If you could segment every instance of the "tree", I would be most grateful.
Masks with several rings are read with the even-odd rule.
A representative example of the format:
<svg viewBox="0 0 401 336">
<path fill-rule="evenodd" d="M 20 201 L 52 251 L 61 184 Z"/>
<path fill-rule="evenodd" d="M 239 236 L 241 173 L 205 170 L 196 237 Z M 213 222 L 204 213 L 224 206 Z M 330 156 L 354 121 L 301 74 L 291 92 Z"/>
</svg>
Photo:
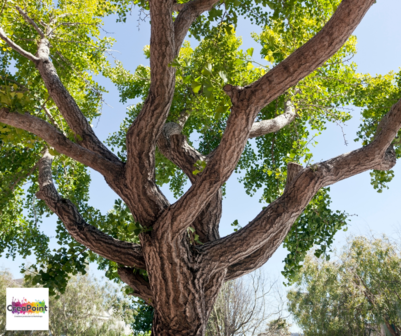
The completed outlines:
<svg viewBox="0 0 401 336">
<path fill-rule="evenodd" d="M 65 292 L 57 297 L 54 296 L 50 297 L 49 324 L 49 330 L 52 335 L 73 335 L 94 336 L 98 335 L 117 336 L 126 335 L 124 323 L 131 323 L 134 317 L 133 311 L 129 309 L 130 304 L 130 300 L 121 296 L 116 288 L 108 283 L 102 285 L 87 275 L 83 276 L 72 277 L 66 288 Z M 2 302 L 6 302 L 6 287 L 18 287 L 22 285 L 14 281 L 10 273 L 6 271 L 0 272 L 0 298 Z M 0 335 L 25 335 L 26 331 L 5 332 L 6 310 L 2 310 L 0 317 Z M 32 333 L 35 335 L 49 335 L 49 332 L 38 331 Z M 22 287 L 36 287 L 29 283 L 24 283 Z"/>
<path fill-rule="evenodd" d="M 266 332 L 263 333 L 257 336 L 291 336 L 289 329 L 290 326 L 285 319 L 279 318 L 277 319 L 269 322 L 268 325 Z"/>
<path fill-rule="evenodd" d="M 257 272 L 243 278 L 233 280 L 225 283 L 219 293 L 210 315 L 206 329 L 206 336 L 241 336 L 246 335 L 257 336 L 263 328 L 268 320 L 275 315 L 281 315 L 283 310 L 283 302 L 275 282 L 269 282 L 261 272 Z"/>
<path fill-rule="evenodd" d="M 400 299 L 401 279 L 398 271 L 401 265 L 401 254 L 398 246 L 385 237 L 381 239 L 358 237 L 349 240 L 338 260 L 330 261 L 312 256 L 308 256 L 296 283 L 296 288 L 288 292 L 289 310 L 294 315 L 297 322 L 303 329 L 306 335 L 366 335 L 373 331 L 379 333 L 382 325 L 386 329 L 388 334 L 393 336 L 400 335 L 401 328 Z"/>
<path fill-rule="evenodd" d="M 204 335 L 208 317 L 223 283 L 253 271 L 265 263 L 283 241 L 290 251 L 285 271 L 290 280 L 294 278 L 308 249 L 318 244 L 317 254 L 327 253 L 336 231 L 345 226 L 346 214 L 331 211 L 328 185 L 372 169 L 373 183 L 380 191 L 393 176 L 391 169 L 400 153 L 397 136 L 401 123 L 401 105 L 398 75 L 373 77 L 357 74 L 354 65 L 345 63 L 355 52 L 355 38 L 350 35 L 376 0 L 262 1 L 194 0 L 184 3 L 135 0 L 135 4 L 151 15 L 151 41 L 144 53 L 150 58 L 150 67 L 138 67 L 133 75 L 119 63 L 112 68 L 105 55 L 113 41 L 99 32 L 103 17 L 117 13 L 122 22 L 129 8 L 129 0 L 98 0 L 25 2 L 8 0 L 1 6 L 1 106 L 0 110 L 2 163 L 1 230 L 1 248 L 11 255 L 35 253 L 38 263 L 34 280 L 54 289 L 65 290 L 70 274 L 84 272 L 87 261 L 97 261 L 109 278 L 125 281 L 132 293 L 154 307 L 152 334 L 157 335 Z M 341 109 L 349 104 L 365 107 L 364 119 L 359 136 L 364 142 L 362 148 L 323 162 L 310 164 L 309 130 L 323 131 L 327 121 L 343 122 L 351 117 Z M 266 206 L 255 219 L 229 236 L 220 238 L 218 231 L 225 183 L 236 169 L 245 171 L 243 182 L 249 194 L 263 186 Z M 100 73 L 113 81 L 120 90 L 122 102 L 137 96 L 144 100 L 131 108 L 121 130 L 109 138 L 110 149 L 98 139 L 90 123 L 98 116 L 104 89 L 95 82 L 94 76 Z M 119 198 L 113 210 L 106 215 L 88 205 L 89 176 L 87 166 L 99 172 Z M 268 64 L 254 67 L 253 50 L 242 51 L 234 28 L 240 14 L 265 27 L 263 34 L 253 37 L 263 45 L 262 55 Z M 58 216 L 57 232 L 61 247 L 55 251 L 48 249 L 48 237 L 40 231 L 40 218 L 53 212 Z M 158 187 L 167 182 L 180 198 L 171 205 Z M 188 32 L 201 41 L 195 51 L 184 40 Z M 199 149 L 192 148 L 190 136 L 200 134 Z M 187 178 L 192 185 L 183 195 L 182 187 Z M 22 186 L 25 181 L 31 182 L 25 190 Z M 247 140 L 256 138 L 254 147 Z M 28 208 L 27 216 L 20 210 Z"/>
</svg>

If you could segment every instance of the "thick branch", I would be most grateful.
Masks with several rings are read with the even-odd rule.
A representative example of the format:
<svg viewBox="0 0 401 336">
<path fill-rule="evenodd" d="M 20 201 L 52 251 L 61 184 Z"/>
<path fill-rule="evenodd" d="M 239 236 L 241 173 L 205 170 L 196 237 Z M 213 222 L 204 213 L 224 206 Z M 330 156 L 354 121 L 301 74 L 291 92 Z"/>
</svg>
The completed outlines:
<svg viewBox="0 0 401 336">
<path fill-rule="evenodd" d="M 263 247 L 269 247 L 260 253 L 262 260 L 258 260 L 257 265 L 268 257 L 279 247 L 295 220 L 301 213 L 318 190 L 347 178 L 372 169 L 389 170 L 396 164 L 395 152 L 391 144 L 395 138 L 401 126 L 401 99 L 383 119 L 381 131 L 370 144 L 362 148 L 301 170 L 293 169 L 298 173 L 291 174 L 294 180 L 285 191 L 283 195 L 266 208 L 251 222 L 245 227 L 235 233 L 221 239 L 207 244 L 199 248 L 202 254 L 207 254 L 206 260 L 211 264 L 216 263 L 222 267 L 227 267 L 237 264 Z"/>
<path fill-rule="evenodd" d="M 150 7 L 151 24 L 150 59 L 151 83 L 149 93 L 141 111 L 128 131 L 126 140 L 127 146 L 127 162 L 126 177 L 129 187 L 135 191 L 130 207 L 134 215 L 141 224 L 149 226 L 153 224 L 163 209 L 170 205 L 155 183 L 155 153 L 156 143 L 168 115 L 174 94 L 175 80 L 175 70 L 170 65 L 174 58 L 174 31 L 172 13 L 173 0 L 162 1 L 150 0 Z"/>
<path fill-rule="evenodd" d="M 252 105 L 259 110 L 281 95 L 289 88 L 295 85 L 302 79 L 322 65 L 341 48 L 362 20 L 368 10 L 375 2 L 375 0 L 343 0 L 332 17 L 318 34 L 297 50 L 257 81 L 240 91 L 241 99 L 248 99 L 252 96 Z"/>
<path fill-rule="evenodd" d="M 185 136 L 181 133 L 182 127 L 176 123 L 170 122 L 165 124 L 162 132 L 158 139 L 157 145 L 162 154 L 182 170 L 188 177 L 192 183 L 195 181 L 196 177 L 192 172 L 196 169 L 195 164 L 198 161 L 206 161 L 206 157 L 200 153 L 191 146 L 188 143 Z"/>
<path fill-rule="evenodd" d="M 7 36 L 2 28 L 0 26 L 0 38 L 6 42 L 9 46 L 20 54 L 24 57 L 30 60 L 36 64 L 39 60 L 40 59 L 22 48 L 10 39 Z"/>
<path fill-rule="evenodd" d="M 184 8 L 186 4 L 176 3 L 174 3 L 173 6 L 173 11 L 178 12 L 182 10 Z"/>
<path fill-rule="evenodd" d="M 177 56 L 186 35 L 190 27 L 197 17 L 203 13 L 203 12 L 211 10 L 213 7 L 219 0 L 194 0 L 187 3 L 182 7 L 178 10 L 180 11 L 174 23 L 175 39 L 175 56 Z"/>
<path fill-rule="evenodd" d="M 295 180 L 298 175 L 303 169 L 302 165 L 293 162 L 289 162 L 287 166 L 287 177 L 286 182 L 285 191 L 290 187 Z"/>
<path fill-rule="evenodd" d="M 41 138 L 57 151 L 85 165 L 90 167 L 104 175 L 106 177 L 112 177 L 124 168 L 121 164 L 117 164 L 106 159 L 98 154 L 92 152 L 71 141 L 67 138 L 56 128 L 45 121 L 28 113 L 22 114 L 15 112 L 11 112 L 6 108 L 0 108 L 0 122 L 27 131 L 36 135 Z"/>
<path fill-rule="evenodd" d="M 131 268 L 119 267 L 118 271 L 121 280 L 129 286 L 134 291 L 133 295 L 138 297 L 142 299 L 149 305 L 153 306 L 153 294 L 149 284 L 140 274 L 134 273 L 135 269 Z"/>
<path fill-rule="evenodd" d="M 113 162 L 120 162 L 118 158 L 98 139 L 90 125 L 73 98 L 61 82 L 56 70 L 49 58 L 50 52 L 49 48 L 50 44 L 44 33 L 32 19 L 20 7 L 15 6 L 24 19 L 29 24 L 37 31 L 41 38 L 38 46 L 37 57 L 32 57 L 32 55 L 24 51 L 23 52 L 14 48 L 24 56 L 34 62 L 40 74 L 51 97 L 57 106 L 72 131 L 78 135 L 82 146 L 103 156 Z M 11 47 L 13 42 L 5 39 L 1 34 L 0 28 L 0 35 Z"/>
<path fill-rule="evenodd" d="M 80 144 L 84 147 L 103 156 L 112 162 L 119 163 L 121 161 L 98 139 L 89 123 L 83 114 L 68 90 L 66 89 L 61 81 L 53 64 L 49 58 L 50 53 L 48 39 L 44 38 L 39 42 L 38 52 L 38 56 L 40 60 L 36 65 L 48 91 L 50 96 L 53 100 L 69 126 L 75 134 L 76 134 Z"/>
<path fill-rule="evenodd" d="M 255 122 L 252 126 L 250 131 L 249 138 L 253 138 L 271 133 L 277 132 L 283 128 L 288 125 L 293 121 L 294 121 L 297 115 L 294 107 L 291 101 L 287 101 L 285 111 L 283 114 L 276 117 L 272 119 L 267 120 L 263 120 L 259 122 Z"/>
<path fill-rule="evenodd" d="M 222 214 L 222 191 L 220 188 L 217 193 L 213 196 L 211 200 L 204 208 L 196 218 L 192 224 L 194 228 L 196 233 L 199 237 L 199 240 L 203 243 L 216 240 L 220 238 L 219 230 L 219 226 Z"/>
<path fill-rule="evenodd" d="M 136 267 L 145 269 L 145 263 L 142 254 L 141 246 L 130 243 L 117 240 L 105 234 L 96 228 L 90 225 L 85 222 L 75 206 L 71 201 L 61 198 L 56 189 L 53 182 L 51 166 L 53 158 L 47 150 L 39 162 L 39 192 L 35 193 L 39 199 L 43 200 L 52 211 L 57 214 L 60 219 L 64 224 L 67 230 L 75 240 L 101 256 L 108 259 L 123 265 Z"/>
<path fill-rule="evenodd" d="M 268 243 L 263 246 L 260 249 L 234 264 L 229 266 L 227 270 L 225 281 L 233 280 L 240 277 L 250 273 L 256 270 L 265 264 L 270 258 L 274 253 L 277 249 L 271 244 Z"/>
<path fill-rule="evenodd" d="M 343 0 L 334 15 L 320 32 L 308 42 L 255 83 L 245 88 L 237 88 L 227 84 L 224 88 L 225 92 L 229 95 L 233 103 L 230 116 L 227 122 L 227 126 L 219 146 L 214 153 L 202 174 L 181 199 L 167 210 L 169 218 L 174 218 L 174 224 L 171 223 L 173 235 L 178 236 L 192 222 L 218 189 L 225 183 L 234 170 L 242 153 L 249 136 L 255 117 L 260 110 L 321 65 L 329 58 L 343 45 L 359 23 L 375 0 Z"/>
<path fill-rule="evenodd" d="M 158 147 L 162 154 L 182 170 L 188 177 L 193 184 L 198 176 L 192 173 L 196 169 L 195 165 L 197 161 L 203 161 L 207 162 L 207 157 L 198 152 L 191 146 L 188 143 L 185 136 L 181 133 L 183 126 L 176 123 L 171 122 L 164 125 L 163 130 L 158 140 Z M 219 224 L 222 212 L 222 191 L 219 189 L 210 202 L 206 205 L 204 209 L 192 224 L 196 232 L 199 236 L 200 241 L 204 243 L 210 241 L 215 240 L 219 238 L 218 225 Z"/>
<path fill-rule="evenodd" d="M 275 251 L 274 245 L 267 243 L 258 250 L 237 263 L 230 266 L 228 268 L 226 276 L 226 281 L 235 279 L 251 272 L 257 269 L 267 262 L 267 261 Z M 287 180 L 286 184 L 285 191 L 290 187 L 295 180 L 299 173 L 303 170 L 302 166 L 296 163 L 290 162 L 287 168 Z M 277 240 L 280 237 L 276 237 Z"/>
</svg>

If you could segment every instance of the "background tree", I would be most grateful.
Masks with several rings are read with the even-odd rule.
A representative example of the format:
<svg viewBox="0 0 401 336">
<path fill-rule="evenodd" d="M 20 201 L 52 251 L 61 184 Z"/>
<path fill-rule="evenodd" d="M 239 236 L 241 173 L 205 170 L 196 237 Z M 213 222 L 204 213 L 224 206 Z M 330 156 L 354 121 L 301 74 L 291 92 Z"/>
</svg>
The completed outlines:
<svg viewBox="0 0 401 336">
<path fill-rule="evenodd" d="M 401 265 L 401 252 L 398 245 L 385 237 L 381 239 L 357 237 L 349 240 L 338 260 L 330 261 L 309 255 L 306 259 L 303 267 L 296 282 L 296 288 L 288 292 L 289 310 L 294 315 L 297 322 L 303 329 L 306 335 L 365 335 L 372 331 L 380 332 L 382 324 L 387 330 L 388 334 L 393 336 L 400 335 L 401 318 L 400 309 L 400 301 L 401 278 L 399 272 Z"/>
<path fill-rule="evenodd" d="M 285 276 L 293 280 L 308 249 L 318 244 L 317 256 L 329 250 L 335 232 L 345 226 L 346 214 L 330 210 L 329 185 L 373 168 L 373 183 L 380 191 L 392 177 L 391 169 L 400 153 L 397 137 L 401 122 L 399 79 L 395 74 L 374 78 L 356 73 L 354 65 L 345 61 L 355 53 L 355 39 L 351 34 L 375 0 L 240 1 L 194 0 L 185 3 L 149 1 L 134 1 L 143 11 L 149 11 L 151 22 L 151 41 L 145 52 L 150 60 L 150 67 L 139 66 L 133 75 L 119 63 L 112 67 L 106 56 L 113 39 L 101 37 L 99 30 L 104 16 L 117 13 L 122 22 L 129 8 L 129 0 L 98 0 L 25 2 L 21 0 L 10 0 L 2 2 L 0 37 L 4 42 L 1 46 L 1 189 L 1 248 L 11 256 L 35 254 L 37 258 L 34 281 L 49 287 L 53 293 L 65 290 L 70 276 L 84 271 L 88 261 L 97 261 L 109 278 L 125 281 L 130 292 L 154 307 L 153 335 L 204 335 L 208 317 L 222 284 L 253 271 L 265 263 L 283 241 L 290 252 L 286 261 Z M 350 104 L 365 107 L 360 135 L 365 146 L 350 153 L 316 164 L 311 164 L 310 132 L 322 132 L 327 121 L 342 122 L 350 118 L 342 107 Z M 247 226 L 238 224 L 236 233 L 220 238 L 218 231 L 225 183 L 235 170 L 244 172 L 243 182 L 249 194 L 263 187 L 266 206 Z M 143 102 L 130 108 L 121 129 L 108 140 L 110 150 L 97 137 L 90 123 L 100 114 L 103 89 L 93 79 L 98 73 L 110 78 L 120 90 L 121 101 L 138 96 Z M 99 172 L 118 197 L 112 210 L 105 215 L 89 205 L 89 177 L 87 166 Z M 242 51 L 234 29 L 240 15 L 264 27 L 262 34 L 253 37 L 263 45 L 262 55 L 267 63 L 259 65 L 253 60 L 253 49 Z M 60 248 L 50 252 L 47 236 L 40 231 L 40 218 L 53 212 L 58 215 L 57 235 Z M 171 205 L 158 187 L 167 183 L 180 199 Z M 188 32 L 201 41 L 194 50 L 184 40 Z M 192 186 L 184 193 L 182 188 L 188 178 Z M 191 146 L 195 136 L 200 140 L 197 150 Z"/>
<path fill-rule="evenodd" d="M 283 313 L 283 303 L 276 282 L 269 281 L 262 272 L 257 272 L 242 278 L 230 281 L 224 284 L 217 298 L 210 315 L 206 330 L 206 335 L 211 336 L 242 336 L 249 335 L 254 336 L 259 335 L 260 331 L 264 329 L 268 320 Z"/>
<path fill-rule="evenodd" d="M 131 332 L 126 333 L 125 326 L 133 321 L 135 312 L 130 308 L 131 302 L 122 296 L 119 289 L 107 283 L 101 284 L 87 275 L 72 277 L 67 286 L 65 292 L 57 297 L 51 295 L 49 305 L 51 308 L 49 311 L 49 330 L 52 335 L 71 335 L 94 336 L 100 335 L 115 336 L 119 336 L 131 334 Z M 0 298 L 2 302 L 6 302 L 6 287 L 36 287 L 29 283 L 18 283 L 13 280 L 10 273 L 3 270 L 0 274 Z M 0 335 L 26 335 L 25 331 L 5 332 L 6 320 L 6 310 L 2 308 L 0 318 Z M 32 335 L 49 335 L 49 332 L 35 331 Z"/>
<path fill-rule="evenodd" d="M 291 336 L 291 331 L 290 333 L 289 328 L 290 326 L 286 320 L 282 318 L 278 318 L 278 319 L 273 320 L 268 323 L 266 332 L 263 333 L 257 336 Z"/>
</svg>

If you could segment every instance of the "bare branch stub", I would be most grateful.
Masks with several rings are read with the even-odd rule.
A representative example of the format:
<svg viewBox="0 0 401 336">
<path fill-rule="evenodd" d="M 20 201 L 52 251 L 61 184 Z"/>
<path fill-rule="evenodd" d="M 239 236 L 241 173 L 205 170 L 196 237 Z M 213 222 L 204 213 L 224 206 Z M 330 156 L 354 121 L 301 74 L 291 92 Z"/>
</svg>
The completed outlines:
<svg viewBox="0 0 401 336">
<path fill-rule="evenodd" d="M 276 117 L 272 119 L 259 121 L 254 123 L 250 131 L 249 138 L 253 138 L 272 133 L 276 132 L 280 130 L 294 121 L 297 116 L 293 103 L 289 99 L 286 103 L 285 111 L 283 114 Z"/>
</svg>

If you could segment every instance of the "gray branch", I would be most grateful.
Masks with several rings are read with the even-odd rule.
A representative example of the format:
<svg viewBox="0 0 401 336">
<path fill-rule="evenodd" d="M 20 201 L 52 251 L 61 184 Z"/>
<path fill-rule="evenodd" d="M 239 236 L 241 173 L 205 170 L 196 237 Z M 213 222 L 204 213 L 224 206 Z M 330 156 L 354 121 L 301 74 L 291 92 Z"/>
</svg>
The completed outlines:
<svg viewBox="0 0 401 336">
<path fill-rule="evenodd" d="M 0 26 L 0 38 L 6 42 L 11 48 L 19 53 L 19 54 L 35 63 L 36 64 L 39 60 L 40 59 L 29 52 L 25 50 L 17 44 L 7 37 L 7 36 L 2 28 Z"/>
</svg>

